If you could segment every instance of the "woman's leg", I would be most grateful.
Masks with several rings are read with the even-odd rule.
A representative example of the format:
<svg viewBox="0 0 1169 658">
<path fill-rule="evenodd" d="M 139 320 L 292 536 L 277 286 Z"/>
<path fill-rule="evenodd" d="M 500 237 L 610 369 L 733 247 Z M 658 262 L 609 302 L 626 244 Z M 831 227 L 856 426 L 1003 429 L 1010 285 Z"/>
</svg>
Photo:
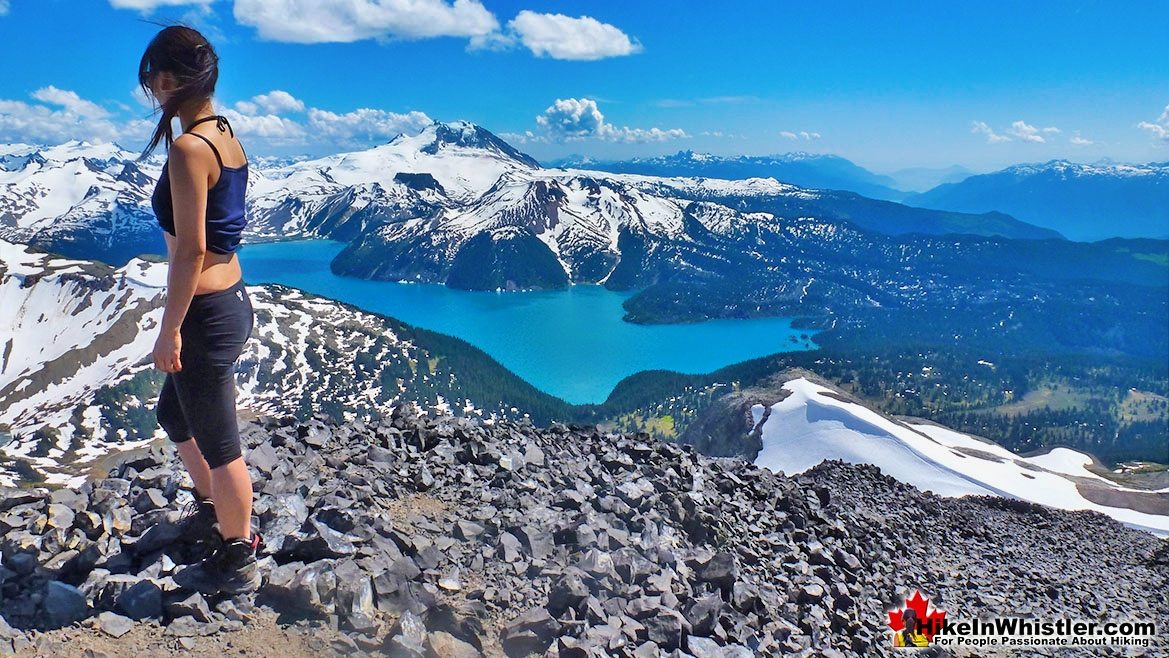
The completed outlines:
<svg viewBox="0 0 1169 658">
<path fill-rule="evenodd" d="M 191 409 L 188 417 L 198 450 L 209 470 L 210 492 L 221 534 L 226 539 L 247 538 L 251 536 L 250 522 L 252 502 L 252 485 L 250 475 L 242 456 L 235 405 L 234 364 L 214 364 L 202 359 L 192 358 L 174 378 L 184 409 Z"/>
<path fill-rule="evenodd" d="M 252 484 L 250 474 L 242 456 L 222 466 L 211 470 L 211 489 L 221 534 L 226 539 L 251 538 Z"/>
<path fill-rule="evenodd" d="M 242 453 L 236 411 L 235 364 L 250 333 L 254 321 L 251 303 L 241 282 L 229 289 L 194 299 L 184 324 L 183 347 L 183 370 L 176 374 L 176 386 L 198 447 L 210 470 L 211 494 L 223 542 L 212 555 L 174 575 L 175 584 L 208 594 L 253 591 L 261 585 L 256 556 L 261 537 L 251 529 L 252 483 Z"/>
<path fill-rule="evenodd" d="M 213 497 L 212 488 L 212 473 L 197 444 L 192 438 L 176 444 L 177 450 L 194 484 L 196 497 L 202 499 Z"/>
<path fill-rule="evenodd" d="M 196 498 L 205 499 L 211 496 L 211 479 L 210 470 L 192 435 L 178 396 L 173 375 L 167 374 L 161 389 L 156 409 L 156 416 L 161 426 L 175 445 L 194 485 Z"/>
</svg>

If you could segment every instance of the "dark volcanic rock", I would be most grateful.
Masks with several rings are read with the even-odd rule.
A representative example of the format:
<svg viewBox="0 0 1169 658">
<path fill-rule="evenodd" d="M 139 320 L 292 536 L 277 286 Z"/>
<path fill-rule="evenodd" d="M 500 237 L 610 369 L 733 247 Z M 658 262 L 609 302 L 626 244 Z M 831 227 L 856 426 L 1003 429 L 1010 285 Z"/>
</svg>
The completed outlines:
<svg viewBox="0 0 1169 658">
<path fill-rule="evenodd" d="M 307 421 L 267 418 L 241 425 L 252 462 L 264 584 L 258 594 L 219 600 L 176 589 L 170 575 L 197 558 L 168 522 L 190 498 L 181 490 L 178 458 L 155 449 L 113 468 L 108 477 L 69 491 L 0 490 L 0 619 L 14 627 L 11 640 L 0 626 L 0 649 L 31 646 L 22 632 L 55 628 L 98 614 L 92 632 L 123 636 L 134 623 L 160 623 L 182 648 L 206 635 L 239 629 L 260 609 L 273 609 L 290 623 L 307 616 L 345 634 L 320 644 L 322 652 L 426 657 L 498 655 L 729 657 L 786 655 L 869 656 L 889 646 L 888 611 L 917 589 L 955 617 L 1010 613 L 1100 620 L 1122 609 L 1126 618 L 1168 619 L 1169 552 L 1164 541 L 1091 512 L 1067 512 L 991 497 L 939 498 L 887 477 L 874 467 L 828 462 L 789 478 L 736 459 L 707 458 L 691 448 L 559 423 L 541 429 L 526 423 L 425 416 L 398 406 L 387 417 L 341 424 L 314 417 Z M 1117 650 L 1062 650 L 1059 655 L 1121 655 Z M 894 532 L 891 518 L 911 523 L 914 532 Z"/>
</svg>

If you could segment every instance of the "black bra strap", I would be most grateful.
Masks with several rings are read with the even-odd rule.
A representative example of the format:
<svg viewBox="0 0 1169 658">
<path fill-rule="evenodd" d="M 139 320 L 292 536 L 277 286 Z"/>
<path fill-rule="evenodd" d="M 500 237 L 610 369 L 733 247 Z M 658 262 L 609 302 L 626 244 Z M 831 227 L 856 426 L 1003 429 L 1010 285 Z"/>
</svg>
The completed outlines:
<svg viewBox="0 0 1169 658">
<path fill-rule="evenodd" d="M 194 126 L 206 121 L 215 120 L 217 121 L 217 127 L 221 133 L 225 131 L 225 127 L 231 131 L 231 136 L 234 137 L 234 131 L 226 117 L 222 115 L 210 115 L 192 122 L 183 132 L 190 132 Z"/>
<path fill-rule="evenodd" d="M 234 139 L 234 131 L 226 117 L 222 115 L 210 115 L 192 122 L 183 133 L 191 133 L 207 142 L 214 153 L 217 160 L 221 168 L 224 167 L 220 154 L 210 139 L 198 133 L 194 133 L 191 129 L 196 125 L 203 122 L 213 120 L 217 120 L 217 126 L 222 134 L 225 125 Z M 245 159 L 245 165 L 247 162 L 247 156 L 241 142 L 240 147 L 243 152 Z"/>
<path fill-rule="evenodd" d="M 218 151 L 214 145 L 211 140 L 201 134 L 192 132 L 192 134 L 204 140 L 210 147 L 214 153 L 217 160 L 221 168 L 224 166 L 220 155 Z"/>
</svg>

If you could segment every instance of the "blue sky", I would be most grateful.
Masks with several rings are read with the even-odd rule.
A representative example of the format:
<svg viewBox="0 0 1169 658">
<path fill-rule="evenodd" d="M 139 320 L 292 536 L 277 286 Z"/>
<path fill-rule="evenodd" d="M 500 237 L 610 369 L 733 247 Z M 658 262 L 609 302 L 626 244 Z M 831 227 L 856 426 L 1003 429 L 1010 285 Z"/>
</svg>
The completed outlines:
<svg viewBox="0 0 1169 658">
<path fill-rule="evenodd" d="M 979 171 L 1055 158 L 1144 162 L 1169 160 L 1169 2 L 948 3 L 808 2 L 675 2 L 416 0 L 426 15 L 404 15 L 382 0 L 0 0 L 0 60 L 18 64 L 0 73 L 0 141 L 57 142 L 70 138 L 114 141 L 139 149 L 149 136 L 150 109 L 134 96 L 137 61 L 158 26 L 143 20 L 181 20 L 206 33 L 221 55 L 216 107 L 233 118 L 252 154 L 318 154 L 379 144 L 399 131 L 412 132 L 430 120 L 473 120 L 543 161 L 575 152 L 608 159 L 692 149 L 726 155 L 779 153 L 797 150 L 839 154 L 880 173 L 904 167 L 960 164 Z"/>
</svg>

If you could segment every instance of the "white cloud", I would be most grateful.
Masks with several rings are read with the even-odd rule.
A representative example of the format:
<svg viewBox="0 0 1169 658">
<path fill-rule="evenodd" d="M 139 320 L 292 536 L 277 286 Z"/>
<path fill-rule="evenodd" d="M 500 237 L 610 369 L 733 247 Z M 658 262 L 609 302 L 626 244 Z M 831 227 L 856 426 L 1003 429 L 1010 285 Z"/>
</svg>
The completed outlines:
<svg viewBox="0 0 1169 658">
<path fill-rule="evenodd" d="M 233 104 L 233 109 L 223 110 L 240 133 L 261 138 L 273 145 L 305 144 L 311 141 L 321 141 L 333 146 L 340 145 L 363 148 L 371 140 L 381 140 L 399 133 L 412 133 L 433 122 L 424 112 L 395 113 L 371 108 L 362 108 L 345 113 L 337 113 L 318 108 L 306 107 L 304 102 L 285 90 L 274 90 Z M 306 113 L 307 124 L 281 115 L 289 112 Z"/>
<path fill-rule="evenodd" d="M 8 14 L 9 9 L 9 0 L 0 0 L 0 15 Z"/>
<path fill-rule="evenodd" d="M 537 56 L 546 56 L 563 60 L 595 60 L 640 52 L 643 48 L 618 28 L 587 16 L 575 18 L 561 14 L 544 14 L 522 9 L 508 24 L 508 28 L 517 35 L 521 43 Z"/>
<path fill-rule="evenodd" d="M 254 136 L 265 140 L 274 145 L 300 144 L 305 142 L 307 136 L 304 127 L 294 120 L 272 114 L 257 115 L 244 113 L 236 110 L 225 108 L 220 112 L 228 117 L 234 131 L 241 135 Z M 237 108 L 242 104 L 236 103 Z"/>
<path fill-rule="evenodd" d="M 359 144 L 372 140 L 389 138 L 399 133 L 414 133 L 434 121 L 424 113 L 415 110 L 407 113 L 397 113 L 371 108 L 361 108 L 342 114 L 311 107 L 308 111 L 308 124 L 315 137 L 347 144 Z"/>
<path fill-rule="evenodd" d="M 684 130 L 676 128 L 663 130 L 656 127 L 645 129 L 624 127 L 616 128 L 606 124 L 606 129 L 602 136 L 605 140 L 630 143 L 659 142 L 691 137 Z"/>
<path fill-rule="evenodd" d="M 298 43 L 348 42 L 372 38 L 382 41 L 394 38 L 413 39 L 449 36 L 483 40 L 500 29 L 498 21 L 478 0 L 454 0 L 452 4 L 444 0 L 345 0 L 341 2 L 322 2 L 318 0 L 235 0 L 233 14 L 240 24 L 255 27 L 260 37 L 267 40 Z"/>
<path fill-rule="evenodd" d="M 550 141 L 546 135 L 538 135 L 529 130 L 526 130 L 522 133 L 505 132 L 498 134 L 501 138 L 510 143 L 516 144 L 539 143 L 547 143 Z"/>
<path fill-rule="evenodd" d="M 272 145 L 279 146 L 319 142 L 330 147 L 339 146 L 361 148 L 368 146 L 370 140 L 382 140 L 400 133 L 412 133 L 433 122 L 425 113 L 417 111 L 398 113 L 369 108 L 360 108 L 343 114 L 308 106 L 292 94 L 283 90 L 273 90 L 233 104 L 232 109 L 221 110 L 240 133 L 260 138 Z M 290 112 L 305 113 L 307 122 L 299 121 L 282 115 Z"/>
<path fill-rule="evenodd" d="M 679 128 L 670 129 L 617 127 L 606 122 L 595 101 L 587 98 L 577 99 L 558 99 L 540 115 L 536 117 L 537 124 L 549 135 L 557 140 L 574 141 L 589 138 L 618 142 L 641 142 L 662 141 L 690 137 L 685 131 Z"/>
<path fill-rule="evenodd" d="M 413 133 L 433 122 L 425 113 L 417 111 L 398 113 L 366 108 L 340 114 L 316 108 L 307 108 L 303 102 L 284 90 L 274 90 L 242 101 L 220 105 L 214 98 L 212 103 L 227 117 L 238 134 L 254 138 L 261 143 L 257 149 L 248 143 L 249 152 L 262 153 L 265 146 L 314 145 L 335 151 L 339 147 L 366 148 L 371 140 L 383 140 L 398 133 Z M 108 109 L 73 92 L 50 85 L 30 93 L 32 101 L 0 98 L 0 142 L 56 144 L 73 139 L 99 143 L 114 141 L 130 149 L 145 145 L 156 125 L 157 117 L 121 119 Z M 130 93 L 146 108 L 153 109 L 136 86 Z M 306 112 L 308 121 L 281 116 L 285 112 Z M 134 111 L 125 103 L 114 103 L 128 111 Z"/>
<path fill-rule="evenodd" d="M 305 108 L 304 103 L 287 92 L 282 90 L 274 90 L 268 93 L 253 96 L 250 101 L 241 101 L 234 104 L 237 110 L 246 114 L 256 114 L 261 110 L 271 114 L 279 114 L 287 112 L 303 112 Z"/>
<path fill-rule="evenodd" d="M 80 98 L 76 92 L 65 90 L 51 85 L 38 89 L 31 94 L 33 98 L 49 104 L 61 106 L 68 112 L 100 118 L 109 116 L 109 111 L 94 102 Z"/>
<path fill-rule="evenodd" d="M 1053 127 L 1046 127 L 1042 129 L 1043 132 L 1048 133 L 1057 134 L 1061 134 L 1062 130 L 1057 127 L 1051 126 Z"/>
<path fill-rule="evenodd" d="M 1137 124 L 1138 128 L 1149 131 L 1155 138 L 1169 141 L 1169 106 L 1168 104 L 1160 116 L 1155 122 L 1151 122 L 1143 121 Z"/>
<path fill-rule="evenodd" d="M 999 143 L 1011 141 L 1010 137 L 996 133 L 986 122 L 976 120 L 972 122 L 971 132 L 986 135 L 988 143 Z"/>
<path fill-rule="evenodd" d="M 1078 146 L 1083 146 L 1090 145 L 1094 143 L 1093 141 L 1088 139 L 1081 136 L 1080 131 L 1075 131 L 1073 135 L 1069 138 L 1069 142 L 1073 145 Z"/>
<path fill-rule="evenodd" d="M 81 97 L 73 91 L 61 89 L 51 85 L 36 90 L 30 95 L 37 103 L 11 99 L 0 99 L 0 142 L 9 141 L 54 144 L 73 139 L 81 139 L 96 143 L 114 141 L 129 143 L 148 138 L 152 123 L 141 118 L 122 123 L 112 120 L 110 112 L 100 105 Z"/>
<path fill-rule="evenodd" d="M 817 132 L 802 131 L 796 132 L 785 130 L 779 132 L 779 136 L 785 139 L 792 140 L 796 140 L 813 141 L 821 138 L 821 134 Z"/>
<path fill-rule="evenodd" d="M 1030 125 L 1021 120 L 1012 123 L 1007 132 L 1023 141 L 1035 143 L 1045 143 L 1046 141 L 1035 126 Z"/>
<path fill-rule="evenodd" d="M 569 99 L 558 99 L 541 114 L 536 118 L 537 124 L 554 134 L 569 138 L 578 136 L 582 137 L 596 135 L 604 124 L 604 118 L 593 99 Z"/>
</svg>

